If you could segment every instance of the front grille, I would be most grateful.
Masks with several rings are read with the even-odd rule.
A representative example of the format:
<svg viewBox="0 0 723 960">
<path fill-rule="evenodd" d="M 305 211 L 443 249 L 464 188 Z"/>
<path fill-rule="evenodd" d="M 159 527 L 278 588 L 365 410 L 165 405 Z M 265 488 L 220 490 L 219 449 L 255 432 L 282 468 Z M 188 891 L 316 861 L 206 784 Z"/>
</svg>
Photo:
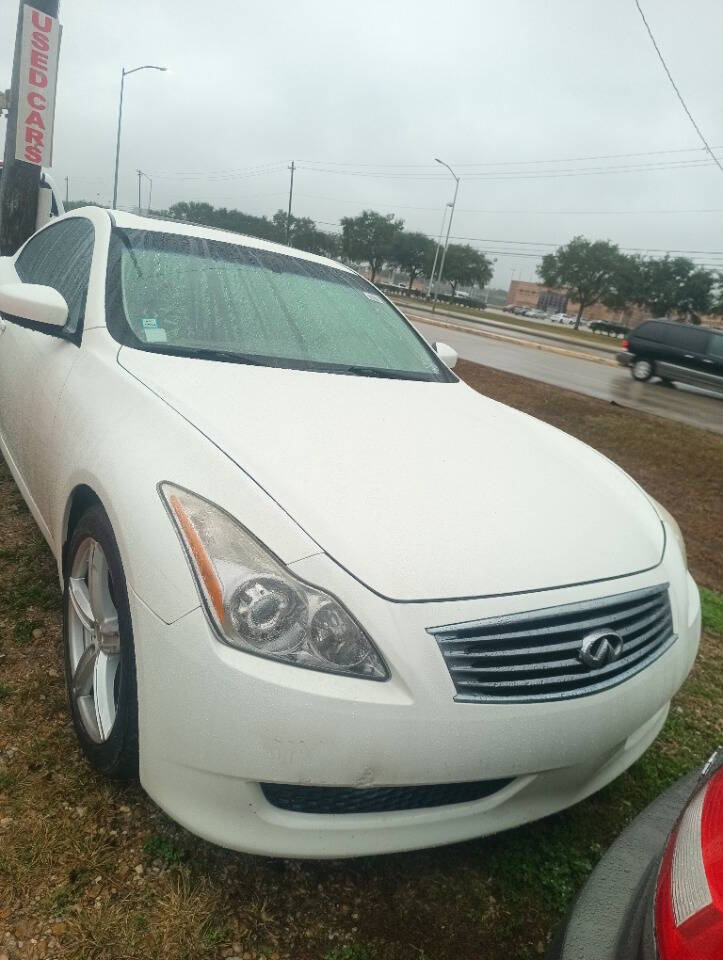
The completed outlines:
<svg viewBox="0 0 723 960">
<path fill-rule="evenodd" d="M 282 809 L 296 812 L 320 814 L 346 814 L 399 811 L 434 807 L 478 800 L 496 793 L 512 781 L 508 778 L 470 782 L 400 787 L 352 788 L 344 787 L 322 787 L 265 783 L 261 784 L 262 791 L 269 803 Z"/>
<path fill-rule="evenodd" d="M 432 628 L 428 631 L 436 638 L 456 688 L 456 701 L 513 703 L 564 699 L 592 694 L 620 683 L 646 667 L 663 653 L 675 640 L 667 583 L 655 587 L 581 603 L 570 604 L 501 617 Z M 579 657 L 582 642 L 587 635 L 600 630 L 615 631 L 624 641 L 620 657 L 600 667 L 590 668 Z"/>
</svg>

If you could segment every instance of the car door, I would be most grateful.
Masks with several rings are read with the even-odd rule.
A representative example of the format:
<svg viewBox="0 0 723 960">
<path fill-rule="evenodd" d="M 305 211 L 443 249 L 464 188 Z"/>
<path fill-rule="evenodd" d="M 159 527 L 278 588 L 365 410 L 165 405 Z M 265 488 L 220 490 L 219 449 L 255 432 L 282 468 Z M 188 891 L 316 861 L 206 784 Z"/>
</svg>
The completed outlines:
<svg viewBox="0 0 723 960">
<path fill-rule="evenodd" d="M 723 389 L 723 331 L 712 331 L 708 345 L 707 354 L 704 360 L 705 367 L 707 375 L 711 378 L 711 385 L 719 389 Z"/>
<path fill-rule="evenodd" d="M 679 331 L 681 355 L 677 362 L 689 372 L 690 382 L 696 383 L 705 381 L 708 371 L 707 367 L 708 347 L 711 334 L 709 330 L 700 326 L 681 326 Z"/>
<path fill-rule="evenodd" d="M 650 321 L 640 326 L 634 345 L 636 354 L 654 361 L 656 374 L 667 379 L 693 383 L 699 382 L 705 368 L 704 360 L 710 334 L 706 328 L 679 323 L 662 321 Z"/>
<path fill-rule="evenodd" d="M 68 321 L 62 329 L 43 327 L 15 318 L 5 317 L 4 331 L 0 337 L 0 372 L 3 440 L 23 492 L 38 520 L 47 521 L 48 481 L 48 455 L 57 403 L 70 371 L 78 356 L 94 241 L 94 226 L 86 217 L 71 217 L 53 222 L 30 238 L 14 259 L 15 278 L 5 274 L 3 279 L 50 286 L 62 294 L 68 305 Z"/>
</svg>

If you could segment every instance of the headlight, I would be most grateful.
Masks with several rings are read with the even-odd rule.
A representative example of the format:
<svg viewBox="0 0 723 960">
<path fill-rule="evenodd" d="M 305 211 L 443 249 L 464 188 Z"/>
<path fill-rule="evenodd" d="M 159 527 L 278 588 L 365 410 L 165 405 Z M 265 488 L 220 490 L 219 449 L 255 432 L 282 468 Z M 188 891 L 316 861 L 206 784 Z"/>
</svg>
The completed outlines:
<svg viewBox="0 0 723 960">
<path fill-rule="evenodd" d="M 220 638 L 227 643 L 246 652 L 316 670 L 383 680 L 389 678 L 386 666 L 366 633 L 339 601 L 332 596 L 299 580 L 240 524 L 220 508 L 180 487 L 163 482 L 159 488 L 186 552 L 208 614 Z"/>
<path fill-rule="evenodd" d="M 661 519 L 678 544 L 682 554 L 686 571 L 688 567 L 687 560 L 687 553 L 683 536 L 679 526 L 674 517 L 657 501 L 654 498 L 650 497 L 652 503 Z"/>
</svg>

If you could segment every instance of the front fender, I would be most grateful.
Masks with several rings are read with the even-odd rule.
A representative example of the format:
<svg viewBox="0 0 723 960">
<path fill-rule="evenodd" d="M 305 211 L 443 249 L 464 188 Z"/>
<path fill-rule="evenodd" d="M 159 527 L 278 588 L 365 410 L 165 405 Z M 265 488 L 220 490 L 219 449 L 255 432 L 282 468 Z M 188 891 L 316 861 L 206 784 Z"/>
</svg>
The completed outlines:
<svg viewBox="0 0 723 960">
<path fill-rule="evenodd" d="M 90 488 L 102 503 L 114 529 L 128 583 L 141 599 L 165 622 L 170 623 L 192 610 L 200 601 L 185 555 L 156 487 L 160 481 L 170 481 L 199 493 L 236 517 L 287 564 L 319 552 L 320 548 L 240 467 L 184 418 L 118 365 L 104 329 L 86 331 L 81 356 L 71 372 L 56 419 L 53 434 L 56 473 L 49 517 L 62 580 L 62 559 L 73 493 L 81 484 Z M 93 396 L 101 399 L 99 404 L 88 403 Z"/>
</svg>

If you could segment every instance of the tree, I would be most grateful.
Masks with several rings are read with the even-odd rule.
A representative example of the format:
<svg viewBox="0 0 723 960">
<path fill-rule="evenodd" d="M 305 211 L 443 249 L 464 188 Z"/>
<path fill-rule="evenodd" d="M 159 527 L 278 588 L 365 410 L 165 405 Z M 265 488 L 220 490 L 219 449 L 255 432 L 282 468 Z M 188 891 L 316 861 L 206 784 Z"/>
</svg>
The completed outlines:
<svg viewBox="0 0 723 960">
<path fill-rule="evenodd" d="M 292 215 L 290 227 L 290 246 L 319 255 L 334 257 L 338 256 L 340 247 L 340 236 L 319 230 L 313 220 L 307 217 L 297 218 Z M 276 233 L 275 239 L 281 243 L 286 244 L 287 212 L 280 209 L 272 218 Z"/>
<path fill-rule="evenodd" d="M 194 223 L 202 224 L 273 241 L 277 239 L 275 224 L 265 216 L 254 216 L 235 209 L 217 208 L 206 202 L 190 202 L 182 201 L 172 205 L 168 212 L 172 217 Z"/>
<path fill-rule="evenodd" d="M 617 245 L 607 241 L 590 241 L 578 235 L 565 246 L 561 246 L 553 253 L 545 255 L 537 272 L 547 286 L 561 288 L 579 304 L 575 325 L 578 329 L 585 308 L 602 300 L 611 303 L 618 297 L 628 258 L 621 254 Z"/>
<path fill-rule="evenodd" d="M 675 316 L 679 319 L 700 323 L 700 315 L 710 312 L 714 304 L 715 274 L 684 257 L 671 257 L 667 255 L 661 259 L 638 259 L 637 267 L 638 275 L 637 288 L 630 294 L 630 300 L 648 308 L 654 316 Z"/>
<path fill-rule="evenodd" d="M 422 275 L 430 275 L 435 251 L 435 242 L 424 234 L 416 232 L 409 232 L 401 230 L 396 236 L 388 260 L 409 275 L 408 289 L 411 291 L 416 278 Z"/>
<path fill-rule="evenodd" d="M 396 237 L 403 229 L 404 220 L 394 218 L 394 214 L 384 215 L 371 210 L 365 210 L 356 217 L 347 217 L 341 219 L 342 233 L 342 249 L 344 254 L 354 261 L 368 262 L 370 269 L 372 283 L 383 264 L 391 257 Z"/>
<path fill-rule="evenodd" d="M 452 295 L 455 296 L 458 285 L 467 286 L 476 284 L 483 288 L 491 279 L 493 274 L 493 266 L 484 254 L 469 245 L 449 244 L 444 264 L 444 275 L 442 279 L 448 282 L 452 288 Z"/>
<path fill-rule="evenodd" d="M 716 315 L 723 315 L 723 273 L 718 271 L 715 275 L 715 289 L 710 312 Z"/>
</svg>

